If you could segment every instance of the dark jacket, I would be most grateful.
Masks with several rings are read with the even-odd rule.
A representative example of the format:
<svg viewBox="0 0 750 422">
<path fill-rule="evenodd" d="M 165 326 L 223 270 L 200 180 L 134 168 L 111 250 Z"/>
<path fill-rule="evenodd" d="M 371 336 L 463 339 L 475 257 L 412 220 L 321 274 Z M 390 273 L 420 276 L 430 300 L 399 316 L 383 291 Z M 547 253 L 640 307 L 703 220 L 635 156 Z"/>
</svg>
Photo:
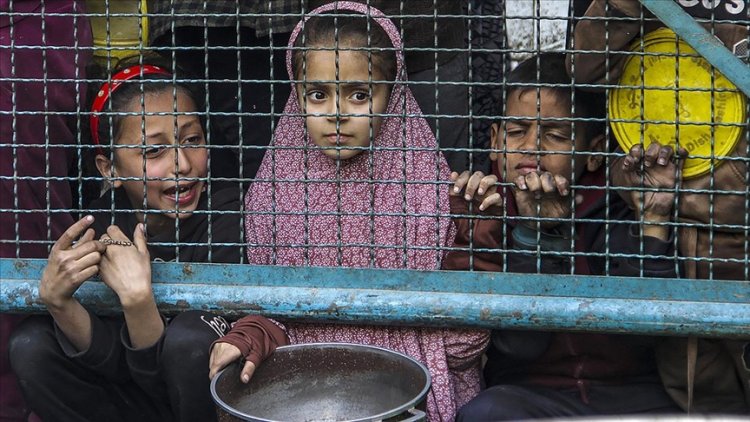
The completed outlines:
<svg viewBox="0 0 750 422">
<path fill-rule="evenodd" d="M 241 211 L 241 195 L 238 189 L 226 188 L 211 194 L 211 210 L 207 212 L 208 206 L 208 195 L 202 195 L 197 208 L 191 217 L 180 220 L 173 230 L 153 235 L 146 235 L 151 259 L 168 262 L 176 260 L 179 252 L 179 262 L 241 263 L 244 256 L 244 250 L 242 237 L 244 226 Z M 91 202 L 90 209 L 95 218 L 93 225 L 97 237 L 104 233 L 110 224 L 115 224 L 130 238 L 133 234 L 138 221 L 125 192 L 121 188 L 114 191 L 114 206 L 111 192 L 107 192 L 100 198 Z M 176 238 L 179 231 L 179 242 Z M 212 246 L 219 243 L 223 246 Z"/>
<path fill-rule="evenodd" d="M 604 170 L 591 174 L 586 174 L 578 184 L 595 188 L 578 191 L 585 199 L 575 210 L 575 236 L 571 243 L 568 227 L 553 235 L 542 234 L 542 254 L 529 253 L 529 247 L 522 242 L 530 236 L 514 236 L 514 230 L 520 230 L 513 218 L 516 214 L 513 195 L 506 192 L 506 218 L 502 219 L 502 210 L 495 212 L 495 218 L 463 218 L 459 215 L 469 215 L 467 202 L 461 197 L 451 197 L 451 211 L 456 217 L 458 232 L 455 247 L 468 249 L 469 227 L 473 227 L 473 248 L 502 250 L 498 252 L 486 251 L 474 254 L 473 266 L 469 266 L 469 250 L 451 252 L 445 262 L 444 269 L 502 271 L 505 265 L 509 272 L 530 273 L 571 274 L 570 256 L 550 253 L 551 249 L 564 252 L 575 252 L 575 274 L 588 274 L 626 276 L 639 276 L 654 277 L 675 277 L 673 241 L 663 241 L 653 238 L 642 238 L 644 251 L 640 251 L 641 239 L 632 213 L 616 193 L 606 194 L 604 188 Z M 485 371 L 486 386 L 501 384 L 529 384 L 563 389 L 579 388 L 583 400 L 587 401 L 587 386 L 593 383 L 623 383 L 629 380 L 656 379 L 652 339 L 648 337 L 604 334 L 553 333 L 509 330 L 494 330 Z M 653 255 L 666 257 L 643 260 L 617 256 L 617 254 Z M 607 256 L 591 255 L 606 252 Z M 603 219 L 615 223 L 603 224 Z"/>
</svg>

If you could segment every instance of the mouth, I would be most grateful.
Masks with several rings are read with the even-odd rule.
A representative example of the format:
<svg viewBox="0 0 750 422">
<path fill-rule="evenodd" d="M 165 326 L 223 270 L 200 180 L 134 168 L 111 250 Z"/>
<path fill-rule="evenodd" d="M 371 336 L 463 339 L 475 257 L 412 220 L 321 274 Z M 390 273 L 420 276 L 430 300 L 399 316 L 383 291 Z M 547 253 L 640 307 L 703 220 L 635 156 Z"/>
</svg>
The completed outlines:
<svg viewBox="0 0 750 422">
<path fill-rule="evenodd" d="M 515 166 L 515 169 L 519 175 L 524 175 L 535 172 L 541 173 L 546 171 L 546 168 L 542 164 L 535 161 L 526 161 L 520 163 Z"/>
<path fill-rule="evenodd" d="M 176 203 L 176 205 L 186 205 L 192 203 L 196 198 L 198 194 L 198 182 L 191 182 L 189 183 L 182 183 L 169 188 L 164 191 L 164 195 L 170 200 Z"/>
<path fill-rule="evenodd" d="M 326 139 L 329 143 L 333 144 L 342 143 L 346 142 L 350 137 L 351 139 L 351 135 L 346 134 L 334 133 L 324 134 L 324 139 Z"/>
</svg>

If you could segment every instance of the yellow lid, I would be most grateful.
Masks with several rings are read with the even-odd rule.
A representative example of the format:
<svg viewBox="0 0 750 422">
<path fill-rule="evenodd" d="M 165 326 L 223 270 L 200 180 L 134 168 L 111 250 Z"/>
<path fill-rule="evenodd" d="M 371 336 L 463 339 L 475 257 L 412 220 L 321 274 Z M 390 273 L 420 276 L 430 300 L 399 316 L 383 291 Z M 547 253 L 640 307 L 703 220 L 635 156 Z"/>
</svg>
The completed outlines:
<svg viewBox="0 0 750 422">
<path fill-rule="evenodd" d="M 645 147 L 654 141 L 673 146 L 679 145 L 687 150 L 692 157 L 685 160 L 683 172 L 683 178 L 696 177 L 707 173 L 722 162 L 719 158 L 731 154 L 742 135 L 743 126 L 747 124 L 745 97 L 729 80 L 716 70 L 687 43 L 678 39 L 674 32 L 667 28 L 661 28 L 645 35 L 641 51 L 641 39 L 634 42 L 630 50 L 645 53 L 632 55 L 625 61 L 618 87 L 609 92 L 609 115 L 613 132 L 623 151 L 629 151 L 632 146 L 643 142 Z"/>
</svg>

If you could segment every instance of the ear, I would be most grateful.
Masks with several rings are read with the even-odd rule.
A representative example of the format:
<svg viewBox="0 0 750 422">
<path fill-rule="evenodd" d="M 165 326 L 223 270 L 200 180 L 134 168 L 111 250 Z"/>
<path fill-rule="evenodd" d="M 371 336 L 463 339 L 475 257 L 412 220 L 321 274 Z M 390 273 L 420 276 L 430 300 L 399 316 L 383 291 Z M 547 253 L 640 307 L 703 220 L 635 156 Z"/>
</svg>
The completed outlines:
<svg viewBox="0 0 750 422">
<path fill-rule="evenodd" d="M 598 155 L 590 155 L 587 157 L 586 166 L 587 171 L 594 172 L 599 169 L 605 160 L 605 156 L 596 154 Z M 598 135 L 590 141 L 589 151 L 597 153 L 600 153 L 604 151 L 605 138 L 605 134 Z"/>
<path fill-rule="evenodd" d="M 119 188 L 122 184 L 121 180 L 116 179 L 117 173 L 110 159 L 101 154 L 97 154 L 95 158 L 95 163 L 98 170 L 102 177 L 106 179 L 114 188 Z"/>
<path fill-rule="evenodd" d="M 501 131 L 501 126 L 497 123 L 493 123 L 491 126 L 491 142 L 490 146 L 492 150 L 496 150 L 500 149 Z M 493 151 L 489 154 L 491 161 L 497 161 L 498 153 Z"/>
</svg>

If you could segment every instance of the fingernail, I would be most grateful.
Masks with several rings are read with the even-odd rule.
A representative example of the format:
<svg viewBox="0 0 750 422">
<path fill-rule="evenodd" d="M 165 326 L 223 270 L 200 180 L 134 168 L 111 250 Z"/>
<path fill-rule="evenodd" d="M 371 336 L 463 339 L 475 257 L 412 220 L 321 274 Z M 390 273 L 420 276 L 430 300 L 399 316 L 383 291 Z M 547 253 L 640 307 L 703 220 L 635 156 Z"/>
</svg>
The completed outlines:
<svg viewBox="0 0 750 422">
<path fill-rule="evenodd" d="M 460 191 L 459 187 L 454 187 L 454 191 L 455 193 L 459 193 Z"/>
<path fill-rule="evenodd" d="M 485 193 L 484 192 L 484 191 L 481 187 L 479 190 L 478 188 L 478 192 L 480 195 Z"/>
<path fill-rule="evenodd" d="M 665 165 L 667 162 L 665 158 L 662 157 L 658 159 L 658 163 L 661 165 Z"/>
<path fill-rule="evenodd" d="M 469 201 L 467 200 L 471 200 L 471 196 L 470 195 L 466 195 L 464 196 L 465 200 Z"/>
<path fill-rule="evenodd" d="M 480 211 L 484 211 L 485 209 L 484 205 L 480 205 L 479 208 Z"/>
<path fill-rule="evenodd" d="M 146 231 L 145 227 L 143 223 L 138 223 L 139 227 L 143 234 L 147 233 L 146 232 Z"/>
<path fill-rule="evenodd" d="M 95 218 L 91 215 L 87 215 L 86 217 L 85 215 L 85 220 L 89 222 L 93 221 L 94 219 Z"/>
<path fill-rule="evenodd" d="M 243 374 L 242 377 L 242 381 L 245 383 L 249 382 L 249 377 L 250 379 L 249 375 L 245 374 Z"/>
</svg>

